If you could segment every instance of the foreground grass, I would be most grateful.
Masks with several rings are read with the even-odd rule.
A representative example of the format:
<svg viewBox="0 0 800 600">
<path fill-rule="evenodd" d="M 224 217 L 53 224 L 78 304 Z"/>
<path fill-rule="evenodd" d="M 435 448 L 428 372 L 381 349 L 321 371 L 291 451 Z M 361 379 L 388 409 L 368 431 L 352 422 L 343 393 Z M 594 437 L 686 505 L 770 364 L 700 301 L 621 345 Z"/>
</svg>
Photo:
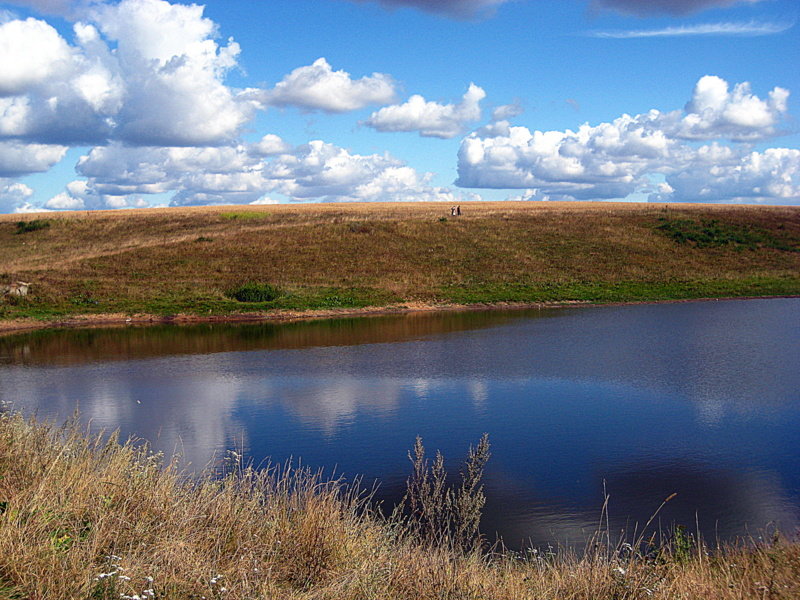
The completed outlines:
<svg viewBox="0 0 800 600">
<path fill-rule="evenodd" d="M 18 280 L 33 282 L 28 300 L 0 299 L 0 320 L 23 318 L 53 319 L 79 314 L 229 315 L 234 313 L 351 308 L 408 304 L 587 301 L 592 302 L 667 300 L 707 297 L 789 295 L 800 294 L 800 209 L 794 207 L 637 205 L 602 203 L 468 203 L 462 217 L 452 218 L 441 204 L 286 205 L 76 213 L 21 218 L 17 215 L 0 215 L 0 284 Z M 240 289 L 273 289 L 276 295 L 239 294 Z"/>
<path fill-rule="evenodd" d="M 138 446 L 85 437 L 74 426 L 58 429 L 27 421 L 17 415 L 0 414 L 0 599 L 224 598 L 237 599 L 524 599 L 727 599 L 800 597 L 800 546 L 785 541 L 726 548 L 713 556 L 679 538 L 644 555 L 615 552 L 599 545 L 580 557 L 567 553 L 546 556 L 461 550 L 448 543 L 428 543 L 406 519 L 382 517 L 371 511 L 365 498 L 351 488 L 306 471 L 267 469 L 259 472 L 241 467 L 233 456 L 223 476 L 182 477 L 172 464 Z"/>
</svg>

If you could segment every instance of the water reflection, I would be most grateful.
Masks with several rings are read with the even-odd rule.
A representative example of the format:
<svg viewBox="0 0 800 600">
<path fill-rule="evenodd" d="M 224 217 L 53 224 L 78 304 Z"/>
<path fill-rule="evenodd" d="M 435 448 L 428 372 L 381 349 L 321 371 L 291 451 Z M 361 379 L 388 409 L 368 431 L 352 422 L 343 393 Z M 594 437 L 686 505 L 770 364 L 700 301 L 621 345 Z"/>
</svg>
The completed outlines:
<svg viewBox="0 0 800 600">
<path fill-rule="evenodd" d="M 486 533 L 500 533 L 510 546 L 524 542 L 582 544 L 598 523 L 605 481 L 615 531 L 644 523 L 667 495 L 679 493 L 660 513 L 660 524 L 682 523 L 714 539 L 753 532 L 773 521 L 790 533 L 800 524 L 800 452 L 795 441 L 800 421 L 800 299 L 789 299 L 521 312 L 458 313 L 265 326 L 126 329 L 43 333 L 1 341 L 0 398 L 30 412 L 61 420 L 77 408 L 99 428 L 121 428 L 122 435 L 141 435 L 166 452 L 178 449 L 192 464 L 202 466 L 229 447 L 243 449 L 255 460 L 300 457 L 309 464 L 381 481 L 378 497 L 392 503 L 401 495 L 408 468 L 406 452 L 418 434 L 454 462 L 485 431 L 491 435 L 494 455 L 488 467 Z"/>
<path fill-rule="evenodd" d="M 99 327 L 95 328 L 46 330 L 0 338 L 0 364 L 53 365 L 83 364 L 89 362 L 138 359 L 181 354 L 204 354 L 233 351 L 306 348 L 406 341 L 428 336 L 495 326 L 523 316 L 559 316 L 561 311 L 536 309 L 510 312 L 493 310 L 434 313 L 419 312 L 397 316 L 386 315 L 304 321 L 230 324 L 222 323 L 178 326 L 170 325 Z"/>
</svg>

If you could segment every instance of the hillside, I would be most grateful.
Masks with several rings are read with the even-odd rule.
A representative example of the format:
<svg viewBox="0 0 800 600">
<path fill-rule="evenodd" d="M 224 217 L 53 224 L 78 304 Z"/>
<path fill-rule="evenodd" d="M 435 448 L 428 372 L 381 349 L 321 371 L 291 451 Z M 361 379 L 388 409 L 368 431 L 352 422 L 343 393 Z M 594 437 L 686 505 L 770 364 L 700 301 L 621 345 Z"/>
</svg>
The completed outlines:
<svg viewBox="0 0 800 600">
<path fill-rule="evenodd" d="M 28 297 L 0 299 L 0 323 L 18 319 L 57 320 L 76 315 L 211 315 L 360 308 L 370 306 L 500 303 L 645 301 L 693 298 L 800 294 L 800 207 L 778 207 L 596 203 L 503 203 L 462 203 L 463 216 L 451 218 L 449 207 L 439 204 L 335 204 L 184 208 L 0 216 L 0 286 L 19 280 L 32 283 Z M 234 292 L 246 283 L 257 284 L 255 292 L 275 290 L 272 301 L 236 301 Z"/>
</svg>

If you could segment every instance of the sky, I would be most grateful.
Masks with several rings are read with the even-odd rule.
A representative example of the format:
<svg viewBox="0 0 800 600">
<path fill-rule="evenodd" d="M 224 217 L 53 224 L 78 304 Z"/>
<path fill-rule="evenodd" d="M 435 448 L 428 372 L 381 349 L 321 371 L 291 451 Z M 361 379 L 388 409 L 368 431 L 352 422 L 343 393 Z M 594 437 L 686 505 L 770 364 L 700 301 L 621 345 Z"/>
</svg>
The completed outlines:
<svg viewBox="0 0 800 600">
<path fill-rule="evenodd" d="M 163 0 L 0 0 L 0 213 L 196 205 L 356 201 L 597 200 L 782 204 L 800 205 L 800 33 L 798 0 L 209 0 L 202 5 Z"/>
</svg>

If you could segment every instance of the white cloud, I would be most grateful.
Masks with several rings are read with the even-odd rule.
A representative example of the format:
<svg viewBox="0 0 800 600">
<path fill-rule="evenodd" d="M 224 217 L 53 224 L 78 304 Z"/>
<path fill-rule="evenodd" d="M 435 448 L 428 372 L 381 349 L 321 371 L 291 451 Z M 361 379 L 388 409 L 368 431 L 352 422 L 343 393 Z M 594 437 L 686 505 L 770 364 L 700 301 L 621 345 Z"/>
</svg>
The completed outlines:
<svg viewBox="0 0 800 600">
<path fill-rule="evenodd" d="M 800 149 L 770 148 L 761 153 L 751 152 L 741 156 L 711 148 L 705 147 L 700 149 L 695 160 L 685 168 L 671 175 L 664 186 L 656 193 L 650 196 L 650 201 L 659 202 L 677 201 L 704 202 L 732 201 L 737 202 L 767 201 L 774 202 L 800 200 Z"/>
<path fill-rule="evenodd" d="M 234 67 L 241 48 L 231 39 L 226 46 L 219 46 L 214 40 L 217 25 L 202 16 L 203 7 L 196 5 L 173 5 L 161 0 L 124 0 L 118 5 L 100 7 L 96 14 L 96 20 L 102 32 L 119 46 L 116 50 L 127 81 L 126 99 L 119 113 L 118 138 L 130 143 L 176 145 L 218 144 L 236 137 L 242 125 L 252 117 L 253 107 L 250 102 L 240 101 L 222 81 L 227 71 Z"/>
<path fill-rule="evenodd" d="M 758 154 L 741 145 L 731 147 L 714 143 L 697 148 L 686 141 L 728 139 L 741 142 L 764 139 L 776 134 L 780 120 L 785 114 L 788 91 L 776 87 L 765 101 L 751 94 L 748 83 L 738 84 L 730 92 L 726 81 L 716 77 L 707 76 L 700 79 L 685 112 L 676 111 L 665 113 L 654 110 L 635 116 L 624 115 L 611 122 L 592 126 L 584 124 L 575 131 L 531 131 L 524 127 L 513 127 L 503 120 L 486 126 L 464 138 L 459 151 L 459 177 L 456 185 L 468 187 L 526 189 L 525 199 L 607 199 L 624 197 L 636 191 L 647 191 L 649 183 L 648 174 L 663 174 L 671 191 L 663 188 L 656 197 L 715 201 L 737 198 L 786 200 L 797 196 L 797 151 L 774 149 Z"/>
<path fill-rule="evenodd" d="M 485 90 L 472 83 L 459 104 L 444 104 L 426 101 L 421 95 L 413 95 L 403 104 L 384 107 L 372 114 L 363 124 L 382 132 L 403 132 L 418 131 L 422 137 L 452 138 L 462 133 L 467 123 L 481 119 L 480 103 L 486 96 Z"/>
<path fill-rule="evenodd" d="M 658 29 L 640 30 L 596 31 L 588 32 L 590 37 L 613 39 L 627 39 L 661 37 L 714 36 L 757 36 L 778 34 L 792 28 L 795 23 L 764 22 L 751 21 L 747 22 L 723 22 L 691 25 L 675 26 Z"/>
<path fill-rule="evenodd" d="M 130 205 L 142 195 L 172 193 L 171 205 L 266 203 L 272 201 L 270 194 L 281 194 L 298 201 L 396 201 L 433 200 L 454 201 L 458 197 L 449 189 L 431 185 L 432 174 L 422 174 L 387 154 L 357 155 L 337 146 L 319 141 L 313 141 L 286 152 L 265 156 L 252 152 L 252 146 L 210 147 L 128 147 L 117 143 L 95 148 L 79 159 L 77 169 L 87 182 L 73 182 L 64 193 L 55 197 L 47 204 L 47 208 L 108 208 L 110 199 L 124 199 Z M 270 147 L 275 140 L 269 137 Z"/>
<path fill-rule="evenodd" d="M 538 189 L 547 195 L 571 197 L 579 199 L 613 198 L 627 195 L 635 190 L 641 176 L 652 169 L 654 164 L 669 163 L 676 145 L 660 131 L 650 131 L 636 118 L 625 115 L 612 122 L 593 127 L 584 124 L 576 131 L 532 132 L 524 127 L 512 127 L 503 122 L 496 124 L 498 129 L 505 126 L 507 133 L 483 138 L 473 133 L 463 140 L 459 153 L 459 178 L 456 185 L 472 187 L 523 188 Z"/>
<path fill-rule="evenodd" d="M 279 200 L 270 198 L 270 197 L 265 196 L 257 200 L 251 202 L 248 204 L 255 205 L 265 205 L 280 204 Z"/>
<path fill-rule="evenodd" d="M 70 47 L 54 28 L 42 21 L 30 18 L 23 20 L 11 20 L 0 25 L 0 64 L 4 65 L 0 73 L 0 96 L 18 95 L 25 92 L 33 86 L 45 82 L 54 77 L 63 76 L 68 73 L 73 59 Z"/>
<path fill-rule="evenodd" d="M 115 143 L 108 146 L 95 147 L 78 161 L 77 171 L 88 179 L 93 205 L 106 205 L 110 197 L 126 197 L 129 204 L 140 195 L 176 192 L 173 202 L 181 204 L 242 203 L 258 199 L 265 192 L 266 184 L 261 174 L 263 163 L 256 157 L 250 155 L 245 146 L 215 147 L 128 147 Z"/>
<path fill-rule="evenodd" d="M 0 213 L 9 213 L 14 212 L 25 206 L 28 200 L 33 194 L 33 189 L 24 184 L 0 178 Z"/>
<path fill-rule="evenodd" d="M 230 39 L 225 47 L 216 43 L 217 25 L 202 16 L 203 6 L 171 4 L 162 0 L 123 0 L 119 4 L 98 5 L 86 13 L 86 20 L 74 25 L 75 46 L 70 46 L 50 25 L 35 19 L 11 21 L 0 26 L 0 56 L 5 64 L 14 64 L 0 76 L 0 93 L 7 96 L 0 105 L 0 135 L 42 143 L 67 143 L 98 144 L 117 139 L 133 145 L 215 145 L 228 143 L 239 135 L 240 129 L 253 115 L 257 105 L 244 94 L 238 94 L 222 83 L 228 71 L 236 66 L 240 46 Z"/>
<path fill-rule="evenodd" d="M 395 97 L 395 83 L 389 75 L 377 73 L 354 80 L 345 70 L 334 71 L 325 58 L 318 58 L 312 65 L 296 68 L 271 90 L 263 92 L 259 97 L 264 104 L 278 106 L 295 106 L 309 110 L 321 110 L 334 113 L 353 111 L 370 105 L 390 103 Z"/>
<path fill-rule="evenodd" d="M 64 146 L 36 144 L 27 144 L 15 141 L 0 141 L 0 177 L 14 177 L 29 173 L 46 171 L 62 159 L 68 149 Z"/>
<path fill-rule="evenodd" d="M 292 150 L 292 146 L 275 134 L 266 134 L 260 141 L 249 146 L 249 152 L 255 156 L 270 156 L 287 153 Z"/>
<path fill-rule="evenodd" d="M 73 196 L 66 192 L 61 192 L 46 202 L 45 207 L 52 210 L 81 210 L 87 208 L 82 198 Z"/>
<path fill-rule="evenodd" d="M 76 180 L 67 184 L 64 191 L 49 199 L 44 205 L 46 209 L 53 210 L 113 209 L 132 208 L 142 208 L 150 205 L 140 195 L 126 194 L 101 193 L 96 189 L 91 181 Z"/>
<path fill-rule="evenodd" d="M 47 209 L 36 206 L 28 202 L 26 202 L 17 208 L 13 212 L 16 214 L 37 213 L 52 212 Z"/>
<path fill-rule="evenodd" d="M 766 100 L 761 99 L 751 93 L 750 84 L 746 82 L 736 84 L 731 92 L 728 83 L 719 77 L 706 75 L 696 83 L 691 101 L 686 106 L 686 114 L 676 126 L 673 136 L 686 139 L 705 139 L 726 138 L 738 141 L 758 141 L 778 134 L 776 127 L 786 114 L 789 91 L 779 87 L 773 89 Z"/>
<path fill-rule="evenodd" d="M 521 194 L 513 194 L 508 196 L 505 200 L 508 201 L 545 201 L 550 200 L 550 196 L 541 192 L 541 190 L 535 189 L 527 189 Z"/>
<path fill-rule="evenodd" d="M 430 185 L 431 174 L 421 174 L 389 155 L 357 155 L 337 146 L 320 141 L 313 141 L 296 149 L 294 153 L 282 155 L 265 165 L 264 174 L 272 190 L 282 193 L 296 200 L 311 199 L 319 201 L 453 201 L 456 197 L 450 189 Z"/>
</svg>

